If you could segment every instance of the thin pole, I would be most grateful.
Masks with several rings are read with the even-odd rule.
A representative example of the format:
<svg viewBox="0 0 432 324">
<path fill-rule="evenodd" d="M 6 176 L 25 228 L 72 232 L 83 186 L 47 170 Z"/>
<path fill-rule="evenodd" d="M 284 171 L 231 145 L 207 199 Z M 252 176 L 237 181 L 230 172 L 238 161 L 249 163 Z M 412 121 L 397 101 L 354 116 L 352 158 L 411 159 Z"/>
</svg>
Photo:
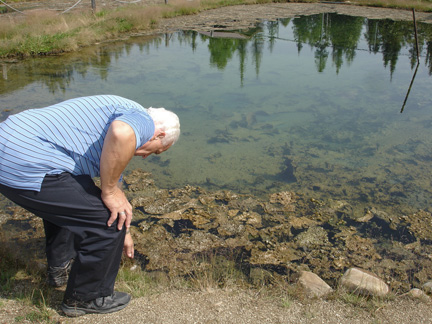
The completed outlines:
<svg viewBox="0 0 432 324">
<path fill-rule="evenodd" d="M 415 71 L 413 75 L 412 79 L 407 92 L 405 98 L 404 102 L 401 109 L 400 113 L 403 113 L 406 103 L 408 99 L 408 97 L 415 79 L 419 65 L 420 62 L 418 60 Z"/>
<path fill-rule="evenodd" d="M 96 0 L 91 0 L 92 11 L 95 12 L 96 10 Z"/>
<path fill-rule="evenodd" d="M 419 51 L 419 47 L 417 31 L 417 27 L 415 14 L 415 10 L 413 7 L 412 11 L 413 15 L 414 28 L 415 34 L 416 47 L 417 55 L 417 61 L 419 61 L 419 57 L 420 55 Z"/>
<path fill-rule="evenodd" d="M 400 113 L 403 113 L 407 100 L 413 84 L 414 82 L 415 77 L 417 73 L 420 61 L 420 57 L 418 40 L 417 29 L 415 14 L 415 10 L 414 8 L 412 9 L 413 15 L 414 28 L 416 45 L 417 59 L 417 64 L 407 92 L 401 109 Z"/>
</svg>

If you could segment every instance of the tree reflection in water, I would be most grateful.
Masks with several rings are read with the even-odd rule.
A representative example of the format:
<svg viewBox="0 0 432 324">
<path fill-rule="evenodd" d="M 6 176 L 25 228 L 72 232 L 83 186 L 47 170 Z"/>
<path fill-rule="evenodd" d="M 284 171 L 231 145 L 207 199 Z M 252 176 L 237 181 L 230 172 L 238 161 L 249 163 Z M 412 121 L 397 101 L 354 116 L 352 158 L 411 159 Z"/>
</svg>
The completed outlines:
<svg viewBox="0 0 432 324">
<path fill-rule="evenodd" d="M 382 54 L 384 67 L 389 66 L 391 75 L 395 71 L 398 58 L 406 47 L 414 69 L 416 62 L 416 46 L 413 34 L 413 22 L 386 20 L 378 20 L 328 13 L 292 18 L 280 19 L 276 21 L 262 22 L 252 29 L 239 32 L 248 38 L 216 38 L 191 31 L 178 32 L 176 38 L 182 42 L 188 42 L 193 50 L 197 45 L 197 40 L 208 40 L 208 46 L 210 54 L 210 63 L 219 69 L 224 69 L 236 53 L 241 58 L 239 68 L 242 81 L 244 74 L 244 64 L 249 52 L 255 63 L 256 74 L 259 74 L 263 48 L 267 45 L 271 52 L 280 27 L 286 27 L 292 21 L 294 39 L 286 40 L 296 42 L 299 55 L 306 44 L 315 50 L 315 62 L 317 71 L 322 72 L 326 69 L 329 57 L 338 74 L 343 65 L 344 61 L 348 64 L 352 63 L 360 44 L 362 32 L 369 52 Z M 101 80 L 106 80 L 111 62 L 130 50 L 135 44 L 134 40 L 124 41 L 124 46 L 107 46 L 84 49 L 77 53 L 63 55 L 61 63 L 45 58 L 36 60 L 38 64 L 31 60 L 23 64 L 15 64 L 11 66 L 3 65 L 3 78 L 0 78 L 0 94 L 10 92 L 26 83 L 42 82 L 54 93 L 65 89 L 73 77 L 74 71 L 81 75 L 85 76 L 89 69 L 96 68 L 99 72 Z M 432 74 L 432 26 L 427 24 L 419 24 L 418 35 L 420 52 L 425 58 L 425 63 L 428 67 L 429 73 Z M 139 45 L 143 52 L 151 46 L 168 46 L 172 34 L 161 37 L 155 37 L 146 42 Z M 9 69 L 26 77 L 18 84 L 14 85 L 6 82 Z M 40 72 L 40 64 L 43 64 L 43 72 Z M 266 27 L 267 35 L 262 32 Z"/>
</svg>

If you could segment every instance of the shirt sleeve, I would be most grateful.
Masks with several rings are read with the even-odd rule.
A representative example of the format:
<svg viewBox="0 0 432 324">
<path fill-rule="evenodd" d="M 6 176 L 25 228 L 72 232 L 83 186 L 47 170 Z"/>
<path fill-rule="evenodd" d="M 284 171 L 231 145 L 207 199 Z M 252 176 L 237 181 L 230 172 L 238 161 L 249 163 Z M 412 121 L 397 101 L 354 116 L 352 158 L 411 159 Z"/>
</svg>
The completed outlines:
<svg viewBox="0 0 432 324">
<path fill-rule="evenodd" d="M 119 116 L 114 120 L 119 120 L 124 122 L 131 126 L 135 134 L 136 138 L 136 149 L 137 149 L 147 142 L 153 137 L 155 129 L 154 123 L 150 115 L 144 111 L 135 110 L 131 110 L 123 113 L 123 114 Z"/>
</svg>

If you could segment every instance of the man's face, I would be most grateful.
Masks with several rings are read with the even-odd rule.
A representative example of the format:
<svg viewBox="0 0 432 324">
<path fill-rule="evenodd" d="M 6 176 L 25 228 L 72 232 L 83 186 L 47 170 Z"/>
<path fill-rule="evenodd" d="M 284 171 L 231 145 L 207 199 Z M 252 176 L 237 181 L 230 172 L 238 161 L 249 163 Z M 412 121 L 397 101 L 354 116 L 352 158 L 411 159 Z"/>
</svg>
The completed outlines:
<svg viewBox="0 0 432 324">
<path fill-rule="evenodd" d="M 162 138 L 156 138 L 149 141 L 140 147 L 136 150 L 134 155 L 136 156 L 140 156 L 145 159 L 147 157 L 152 154 L 160 154 L 167 150 L 171 147 L 172 144 L 165 146 L 162 143 Z"/>
</svg>

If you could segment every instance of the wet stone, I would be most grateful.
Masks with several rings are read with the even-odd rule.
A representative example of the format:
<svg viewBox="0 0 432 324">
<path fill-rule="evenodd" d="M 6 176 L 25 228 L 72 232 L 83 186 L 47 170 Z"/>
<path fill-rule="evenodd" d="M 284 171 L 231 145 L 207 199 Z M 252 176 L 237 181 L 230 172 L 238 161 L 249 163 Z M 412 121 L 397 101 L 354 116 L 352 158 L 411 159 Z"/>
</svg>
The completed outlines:
<svg viewBox="0 0 432 324">
<path fill-rule="evenodd" d="M 405 219 L 409 225 L 408 226 L 411 233 L 415 235 L 415 237 L 428 242 L 432 242 L 432 214 L 428 212 L 424 211 L 420 211 L 406 217 Z"/>
</svg>

